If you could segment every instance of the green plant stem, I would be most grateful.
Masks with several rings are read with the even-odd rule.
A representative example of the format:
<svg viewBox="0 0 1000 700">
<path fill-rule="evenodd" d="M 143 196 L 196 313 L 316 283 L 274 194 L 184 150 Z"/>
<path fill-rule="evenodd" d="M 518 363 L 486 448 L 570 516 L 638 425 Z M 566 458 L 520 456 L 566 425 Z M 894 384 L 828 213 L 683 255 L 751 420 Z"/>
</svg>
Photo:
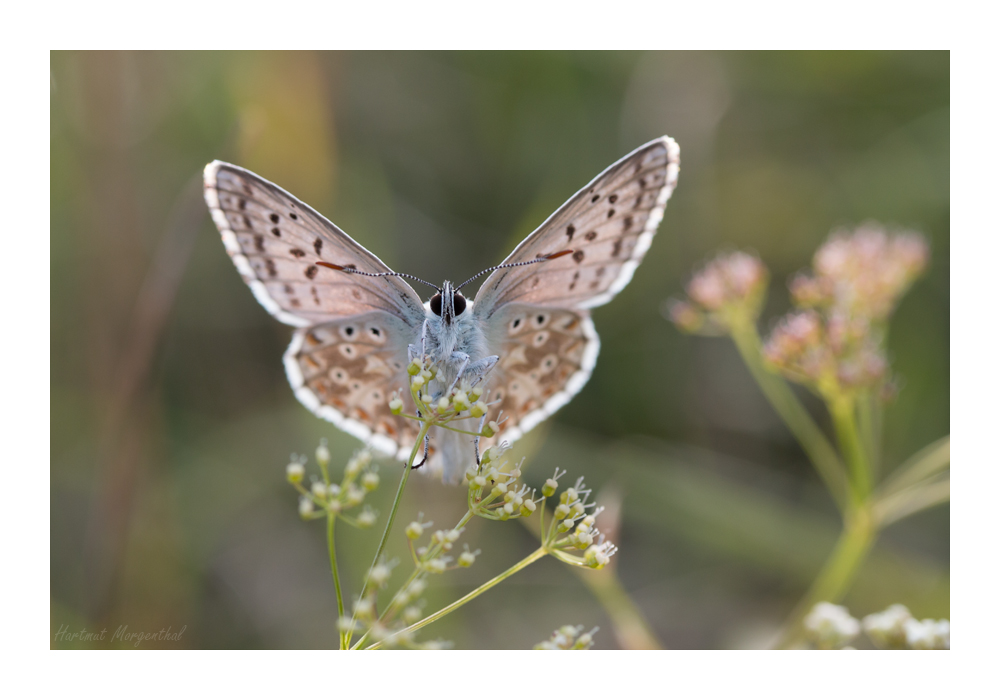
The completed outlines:
<svg viewBox="0 0 1000 700">
<path fill-rule="evenodd" d="M 359 598 L 363 599 L 367 591 L 370 581 L 371 572 L 378 563 L 387 542 L 401 499 L 404 488 L 417 455 L 422 447 L 424 439 L 429 429 L 430 424 L 423 422 L 408 460 L 405 465 L 385 527 L 371 566 L 366 574 Z M 347 645 L 349 647 L 353 633 L 351 629 L 346 634 Z M 352 614 L 352 629 L 355 618 Z"/>
<path fill-rule="evenodd" d="M 332 574 L 335 586 L 337 600 L 338 614 L 338 621 L 344 617 L 344 608 L 342 591 L 339 576 L 336 558 L 335 547 L 335 528 L 336 516 L 332 513 L 328 511 L 327 516 L 327 529 L 328 549 Z M 347 637 L 345 632 L 339 632 L 340 649 L 347 649 Z"/>
<path fill-rule="evenodd" d="M 395 595 L 378 619 L 379 624 L 390 617 L 399 607 L 399 594 L 407 588 L 417 577 L 421 572 L 421 568 L 417 565 L 414 570 Z M 452 529 L 457 530 L 463 528 L 473 516 L 473 512 L 469 510 Z M 365 642 L 371 632 L 369 628 L 365 633 L 351 649 L 357 649 Z M 437 545 L 435 549 L 428 553 L 426 560 L 431 559 L 439 554 L 443 549 L 441 545 Z"/>
<path fill-rule="evenodd" d="M 828 404 L 842 453 L 845 457 L 849 468 L 851 492 L 856 507 L 865 502 L 871 491 L 871 477 L 869 463 L 859 433 L 855 415 L 855 400 L 849 396 L 839 395 L 829 398 Z"/>
<path fill-rule="evenodd" d="M 416 631 L 452 612 L 480 595 L 547 554 L 546 548 L 542 546 L 510 568 L 481 585 L 461 598 L 399 632 L 395 635 L 405 635 Z M 370 650 L 377 649 L 384 645 L 384 640 L 365 648 Z"/>
<path fill-rule="evenodd" d="M 950 436 L 945 436 L 920 450 L 908 459 L 897 469 L 879 487 L 878 492 L 882 497 L 901 491 L 922 481 L 936 476 L 950 465 Z"/>
<path fill-rule="evenodd" d="M 867 459 L 872 481 L 877 481 L 881 467 L 880 460 L 881 430 L 881 406 L 877 397 L 869 390 L 859 396 L 858 403 L 858 420 L 860 435 Z"/>
<path fill-rule="evenodd" d="M 790 649 L 799 643 L 803 635 L 803 620 L 816 603 L 824 601 L 838 603 L 853 582 L 874 542 L 877 532 L 877 525 L 867 505 L 851 511 L 845 519 L 845 527 L 833 551 L 809 590 L 790 615 L 776 649 Z"/>
<path fill-rule="evenodd" d="M 833 447 L 788 385 L 781 377 L 767 370 L 762 362 L 761 340 L 751 320 L 740 323 L 736 322 L 732 324 L 731 335 L 745 363 L 767 399 L 803 448 L 823 482 L 842 511 L 847 507 L 847 481 L 843 464 Z"/>
</svg>

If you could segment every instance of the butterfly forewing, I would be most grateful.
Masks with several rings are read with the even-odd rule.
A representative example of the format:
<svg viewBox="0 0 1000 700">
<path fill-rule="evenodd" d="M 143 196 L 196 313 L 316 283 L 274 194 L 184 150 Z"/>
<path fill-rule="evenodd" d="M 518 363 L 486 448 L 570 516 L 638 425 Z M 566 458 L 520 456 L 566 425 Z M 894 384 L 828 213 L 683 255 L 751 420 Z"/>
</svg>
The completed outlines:
<svg viewBox="0 0 1000 700">
<path fill-rule="evenodd" d="M 606 303 L 627 284 L 650 244 L 662 217 L 665 204 L 675 186 L 679 168 L 679 148 L 670 137 L 662 137 L 641 147 L 611 166 L 575 195 L 517 247 L 504 263 L 527 262 L 565 249 L 573 252 L 537 265 L 498 269 L 487 279 L 476 298 L 477 313 L 487 319 L 506 303 L 515 302 L 566 308 L 587 308 Z"/>
<path fill-rule="evenodd" d="M 204 169 L 205 197 L 228 253 L 261 304 L 278 319 L 291 325 L 301 326 L 375 310 L 390 312 L 416 323 L 423 319 L 423 311 L 419 297 L 405 282 L 395 277 L 372 278 L 344 273 L 317 265 L 321 261 L 372 273 L 392 272 L 385 264 L 314 210 L 277 186 L 242 168 L 215 160 Z"/>
</svg>

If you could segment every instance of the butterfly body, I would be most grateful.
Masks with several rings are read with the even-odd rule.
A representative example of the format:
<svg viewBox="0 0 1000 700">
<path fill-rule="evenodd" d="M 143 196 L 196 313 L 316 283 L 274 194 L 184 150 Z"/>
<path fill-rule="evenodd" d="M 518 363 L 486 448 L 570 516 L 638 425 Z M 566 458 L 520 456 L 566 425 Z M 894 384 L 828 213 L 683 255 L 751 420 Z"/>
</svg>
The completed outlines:
<svg viewBox="0 0 1000 700">
<path fill-rule="evenodd" d="M 296 397 L 310 410 L 382 452 L 406 459 L 418 434 L 415 421 L 391 413 L 387 403 L 395 392 L 409 398 L 407 364 L 423 355 L 437 366 L 437 376 L 421 390 L 435 399 L 462 382 L 484 382 L 490 420 L 501 420 L 501 432 L 482 446 L 516 440 L 563 405 L 585 385 L 596 362 L 600 343 L 587 309 L 607 302 L 628 283 L 651 242 L 679 173 L 679 150 L 671 138 L 663 137 L 646 144 L 606 169 L 530 234 L 485 281 L 472 302 L 447 281 L 426 304 L 400 276 L 313 209 L 275 185 L 242 168 L 217 161 L 205 167 L 205 197 L 229 255 L 258 300 L 275 318 L 297 327 L 283 361 Z M 430 469 L 455 483 L 476 460 L 471 436 L 435 427 L 431 432 Z M 479 420 L 470 418 L 451 424 L 463 430 L 476 431 Z"/>
</svg>

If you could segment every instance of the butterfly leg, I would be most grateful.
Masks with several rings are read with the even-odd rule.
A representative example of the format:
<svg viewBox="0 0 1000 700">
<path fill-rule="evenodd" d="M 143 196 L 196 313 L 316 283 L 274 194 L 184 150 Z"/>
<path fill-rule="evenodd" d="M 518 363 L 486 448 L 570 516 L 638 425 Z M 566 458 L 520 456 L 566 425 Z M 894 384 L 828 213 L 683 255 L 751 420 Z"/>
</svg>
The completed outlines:
<svg viewBox="0 0 1000 700">
<path fill-rule="evenodd" d="M 423 458 L 419 463 L 412 465 L 411 469 L 417 469 L 423 466 L 427 462 L 429 451 L 429 435 L 426 435 L 424 439 L 423 454 Z"/>
<path fill-rule="evenodd" d="M 466 378 L 481 378 L 491 370 L 499 360 L 499 356 L 493 355 L 481 359 L 469 365 L 465 371 Z"/>
</svg>

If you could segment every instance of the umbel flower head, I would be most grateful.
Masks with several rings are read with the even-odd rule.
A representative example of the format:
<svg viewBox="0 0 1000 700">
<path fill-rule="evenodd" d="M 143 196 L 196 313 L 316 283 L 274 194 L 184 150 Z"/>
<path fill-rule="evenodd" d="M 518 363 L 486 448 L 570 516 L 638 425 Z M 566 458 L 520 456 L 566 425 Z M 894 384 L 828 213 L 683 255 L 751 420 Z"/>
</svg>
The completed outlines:
<svg viewBox="0 0 1000 700">
<path fill-rule="evenodd" d="M 760 311 L 769 278 L 768 270 L 756 255 L 738 251 L 720 254 L 694 275 L 686 288 L 689 301 L 668 300 L 667 315 L 683 331 L 691 333 L 716 334 L 727 332 L 735 322 L 755 319 Z"/>
<path fill-rule="evenodd" d="M 814 256 L 812 273 L 800 273 L 789 283 L 793 300 L 803 310 L 790 313 L 777 323 L 763 350 L 764 357 L 772 367 L 789 378 L 812 387 L 825 396 L 867 388 L 881 389 L 884 399 L 892 395 L 888 382 L 889 364 L 884 351 L 882 326 L 903 294 L 926 267 L 929 254 L 926 242 L 913 232 L 888 233 L 884 227 L 868 222 L 853 231 L 836 230 Z"/>
<path fill-rule="evenodd" d="M 908 231 L 891 232 L 876 222 L 866 222 L 852 231 L 844 229 L 834 231 L 826 243 L 817 250 L 813 260 L 813 274 L 803 273 L 795 277 L 790 284 L 793 299 L 799 307 L 829 309 L 838 314 L 881 322 L 890 315 L 901 297 L 926 268 L 929 258 L 927 242 L 918 234 Z"/>
<path fill-rule="evenodd" d="M 596 627 L 583 634 L 584 626 L 565 625 L 554 631 L 549 639 L 538 644 L 533 649 L 538 650 L 582 650 L 589 649 L 593 644 L 593 637 L 600 628 Z"/>
</svg>

